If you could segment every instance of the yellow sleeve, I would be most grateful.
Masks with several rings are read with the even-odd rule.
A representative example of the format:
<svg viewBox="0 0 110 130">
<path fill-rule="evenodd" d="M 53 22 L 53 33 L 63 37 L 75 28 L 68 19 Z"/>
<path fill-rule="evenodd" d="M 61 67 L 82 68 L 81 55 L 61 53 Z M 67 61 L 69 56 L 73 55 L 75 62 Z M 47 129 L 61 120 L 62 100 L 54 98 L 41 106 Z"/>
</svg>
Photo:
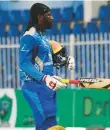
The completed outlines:
<svg viewBox="0 0 110 130">
<path fill-rule="evenodd" d="M 50 40 L 49 42 L 52 48 L 53 54 L 55 54 L 61 50 L 62 48 L 62 46 L 60 45 L 61 44 L 53 40 Z"/>
</svg>

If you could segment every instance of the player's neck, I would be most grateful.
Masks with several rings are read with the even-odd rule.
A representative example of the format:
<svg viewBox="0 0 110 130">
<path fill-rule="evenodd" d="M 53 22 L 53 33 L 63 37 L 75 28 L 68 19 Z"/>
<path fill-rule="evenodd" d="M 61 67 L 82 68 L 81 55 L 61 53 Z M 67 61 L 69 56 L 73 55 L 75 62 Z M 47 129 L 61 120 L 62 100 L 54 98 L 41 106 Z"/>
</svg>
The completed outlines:
<svg viewBox="0 0 110 130">
<path fill-rule="evenodd" d="M 42 33 L 45 32 L 45 31 L 44 27 L 39 24 L 40 25 L 36 25 L 36 29 L 37 31 Z"/>
</svg>

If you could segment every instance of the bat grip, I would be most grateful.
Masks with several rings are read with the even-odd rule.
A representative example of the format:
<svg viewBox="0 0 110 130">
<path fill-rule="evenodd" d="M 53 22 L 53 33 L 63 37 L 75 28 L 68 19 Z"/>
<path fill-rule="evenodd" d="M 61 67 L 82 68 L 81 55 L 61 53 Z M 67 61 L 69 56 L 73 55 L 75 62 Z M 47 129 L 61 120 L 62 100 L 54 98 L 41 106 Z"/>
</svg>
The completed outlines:
<svg viewBox="0 0 110 130">
<path fill-rule="evenodd" d="M 71 80 L 70 79 L 69 84 L 76 84 L 77 85 L 81 83 L 77 80 Z"/>
<path fill-rule="evenodd" d="M 76 84 L 76 85 L 80 84 L 80 81 L 76 80 L 63 79 L 59 80 L 63 83 L 70 84 Z"/>
</svg>

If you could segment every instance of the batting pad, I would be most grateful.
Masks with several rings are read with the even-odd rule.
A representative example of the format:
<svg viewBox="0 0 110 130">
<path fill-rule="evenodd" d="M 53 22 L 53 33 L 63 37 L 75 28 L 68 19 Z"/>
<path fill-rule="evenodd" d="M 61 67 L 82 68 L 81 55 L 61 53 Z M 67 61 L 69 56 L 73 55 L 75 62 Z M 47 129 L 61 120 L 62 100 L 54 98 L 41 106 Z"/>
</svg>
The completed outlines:
<svg viewBox="0 0 110 130">
<path fill-rule="evenodd" d="M 47 129 L 48 130 L 66 130 L 64 127 L 60 126 L 56 125 L 58 126 L 54 126 Z"/>
</svg>

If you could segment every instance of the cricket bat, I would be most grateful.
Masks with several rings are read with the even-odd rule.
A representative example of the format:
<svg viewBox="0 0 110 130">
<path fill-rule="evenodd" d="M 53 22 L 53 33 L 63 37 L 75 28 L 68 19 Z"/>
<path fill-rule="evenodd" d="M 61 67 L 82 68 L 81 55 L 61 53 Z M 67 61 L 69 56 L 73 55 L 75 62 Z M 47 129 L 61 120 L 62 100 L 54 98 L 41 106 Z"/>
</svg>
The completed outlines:
<svg viewBox="0 0 110 130">
<path fill-rule="evenodd" d="M 63 83 L 70 84 L 75 84 L 79 86 L 77 87 L 86 88 L 90 88 L 105 89 L 110 89 L 110 79 L 98 78 L 80 78 L 77 80 L 65 79 L 61 79 L 62 84 Z"/>
</svg>

